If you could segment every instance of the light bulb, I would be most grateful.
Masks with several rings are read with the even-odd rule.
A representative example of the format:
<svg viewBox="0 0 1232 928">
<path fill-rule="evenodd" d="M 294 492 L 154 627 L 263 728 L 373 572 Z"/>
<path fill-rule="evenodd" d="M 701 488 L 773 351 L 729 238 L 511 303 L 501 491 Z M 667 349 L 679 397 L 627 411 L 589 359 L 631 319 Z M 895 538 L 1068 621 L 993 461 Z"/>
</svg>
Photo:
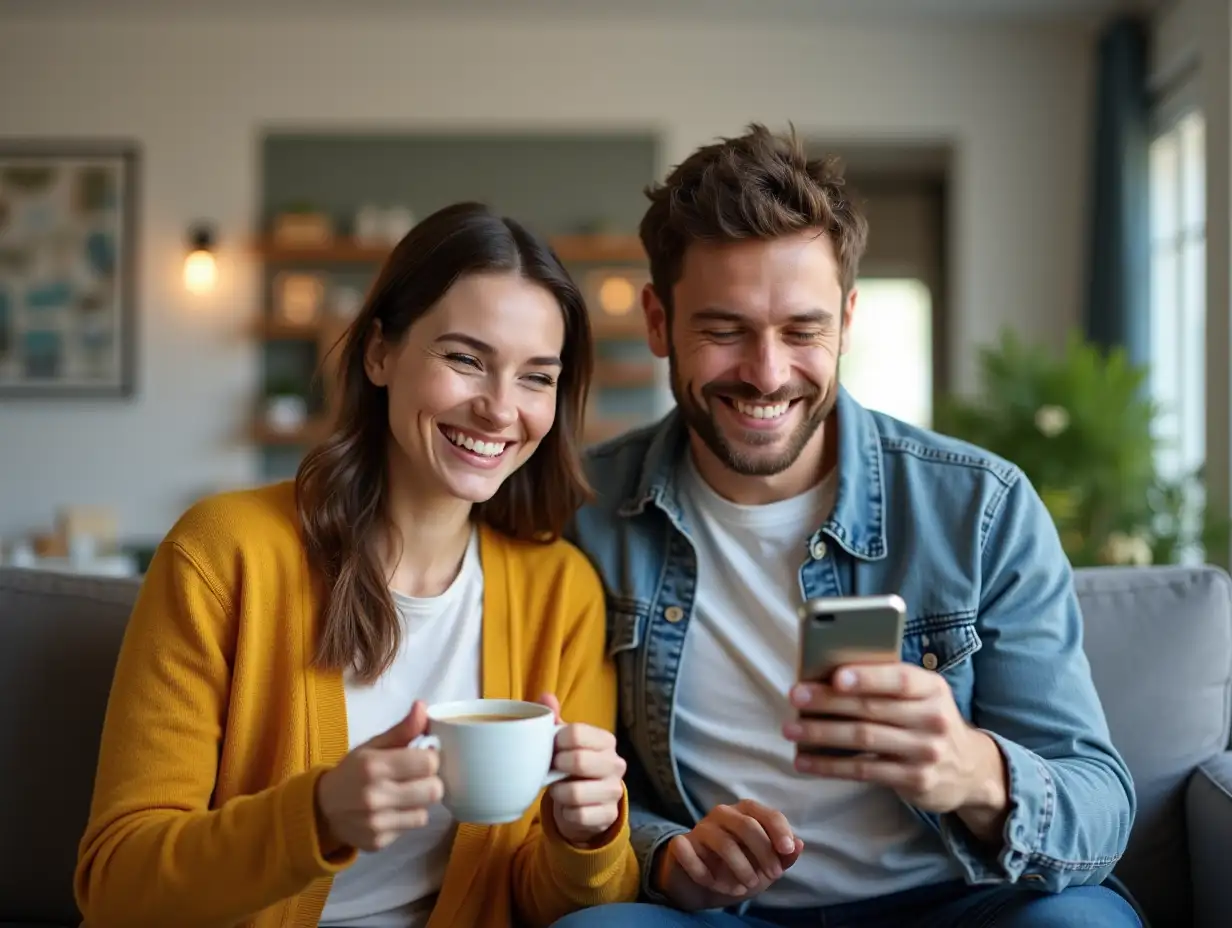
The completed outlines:
<svg viewBox="0 0 1232 928">
<path fill-rule="evenodd" d="M 636 290 L 634 286 L 626 277 L 612 276 L 604 280 L 598 291 L 599 302 L 603 310 L 610 315 L 626 315 L 633 307 L 636 300 Z"/>
<path fill-rule="evenodd" d="M 184 271 L 184 283 L 187 290 L 195 294 L 206 293 L 213 289 L 216 281 L 217 272 L 215 257 L 209 250 L 198 249 L 189 253 L 185 260 Z"/>
</svg>

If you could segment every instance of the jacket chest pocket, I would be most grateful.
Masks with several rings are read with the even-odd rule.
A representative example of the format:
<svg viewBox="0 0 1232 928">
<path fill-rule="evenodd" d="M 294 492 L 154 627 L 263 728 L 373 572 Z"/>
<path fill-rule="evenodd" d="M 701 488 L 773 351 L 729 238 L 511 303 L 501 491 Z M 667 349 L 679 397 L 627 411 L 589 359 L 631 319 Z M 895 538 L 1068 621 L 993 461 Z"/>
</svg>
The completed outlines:
<svg viewBox="0 0 1232 928">
<path fill-rule="evenodd" d="M 617 669 L 619 693 L 619 718 L 621 726 L 627 729 L 632 727 L 637 717 L 635 708 L 636 688 L 636 663 L 645 628 L 648 610 L 634 602 L 626 601 L 609 602 L 608 615 L 607 655 Z"/>
<path fill-rule="evenodd" d="M 975 628 L 975 616 L 950 615 L 917 617 L 909 621 L 904 633 L 902 660 L 928 670 L 944 674 L 954 671 L 970 658 L 982 645 Z"/>
</svg>

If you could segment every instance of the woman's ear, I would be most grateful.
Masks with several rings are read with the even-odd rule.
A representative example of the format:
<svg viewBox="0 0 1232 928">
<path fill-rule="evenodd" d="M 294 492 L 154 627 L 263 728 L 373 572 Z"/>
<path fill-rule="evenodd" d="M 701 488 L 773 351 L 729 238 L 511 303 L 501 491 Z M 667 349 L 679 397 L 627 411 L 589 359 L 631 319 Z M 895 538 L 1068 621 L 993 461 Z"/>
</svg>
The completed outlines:
<svg viewBox="0 0 1232 928">
<path fill-rule="evenodd" d="M 375 386 L 383 387 L 388 385 L 388 368 L 391 362 L 391 354 L 388 344 L 383 335 L 380 320 L 374 320 L 366 338 L 364 354 L 364 368 L 370 382 Z"/>
</svg>

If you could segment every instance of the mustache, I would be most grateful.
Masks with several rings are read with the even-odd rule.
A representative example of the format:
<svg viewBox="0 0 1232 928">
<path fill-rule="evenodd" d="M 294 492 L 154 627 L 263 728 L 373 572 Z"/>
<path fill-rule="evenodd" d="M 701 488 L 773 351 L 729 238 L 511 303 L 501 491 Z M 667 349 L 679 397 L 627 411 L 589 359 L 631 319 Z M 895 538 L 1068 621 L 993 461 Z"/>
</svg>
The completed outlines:
<svg viewBox="0 0 1232 928">
<path fill-rule="evenodd" d="M 749 402 L 772 404 L 792 401 L 798 399 L 811 399 L 817 397 L 821 391 L 816 386 L 805 384 L 788 384 L 769 394 L 764 394 L 751 385 L 741 381 L 714 381 L 703 386 L 701 390 L 702 396 L 709 400 L 718 397 L 722 397 Z"/>
</svg>

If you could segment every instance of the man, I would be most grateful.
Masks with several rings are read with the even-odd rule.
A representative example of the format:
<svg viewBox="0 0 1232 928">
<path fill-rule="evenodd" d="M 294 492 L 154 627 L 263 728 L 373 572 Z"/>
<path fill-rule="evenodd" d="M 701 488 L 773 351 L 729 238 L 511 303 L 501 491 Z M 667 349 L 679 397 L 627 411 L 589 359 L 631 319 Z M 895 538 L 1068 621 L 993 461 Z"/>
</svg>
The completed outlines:
<svg viewBox="0 0 1232 928">
<path fill-rule="evenodd" d="M 668 361 L 677 409 L 662 422 L 596 448 L 588 465 L 599 498 L 580 513 L 572 536 L 602 572 L 609 596 L 610 646 L 621 672 L 621 732 L 645 897 L 652 903 L 579 912 L 564 925 L 981 925 L 1016 926 L 1141 924 L 1128 902 L 1102 884 L 1125 847 L 1135 810 L 1130 774 L 1112 745 L 1081 645 L 1082 622 L 1069 568 L 1048 513 L 1020 470 L 985 451 L 864 409 L 838 385 L 840 363 L 857 305 L 856 276 L 868 229 L 833 162 L 809 160 L 798 141 L 758 127 L 694 152 L 655 190 L 640 229 L 652 275 L 642 299 L 651 348 Z M 827 685 L 797 684 L 799 604 L 809 597 L 898 593 L 909 607 L 900 663 L 843 667 Z M 858 756 L 816 757 L 817 747 L 856 749 Z M 800 718 L 800 709 L 840 716 L 827 722 Z"/>
</svg>

